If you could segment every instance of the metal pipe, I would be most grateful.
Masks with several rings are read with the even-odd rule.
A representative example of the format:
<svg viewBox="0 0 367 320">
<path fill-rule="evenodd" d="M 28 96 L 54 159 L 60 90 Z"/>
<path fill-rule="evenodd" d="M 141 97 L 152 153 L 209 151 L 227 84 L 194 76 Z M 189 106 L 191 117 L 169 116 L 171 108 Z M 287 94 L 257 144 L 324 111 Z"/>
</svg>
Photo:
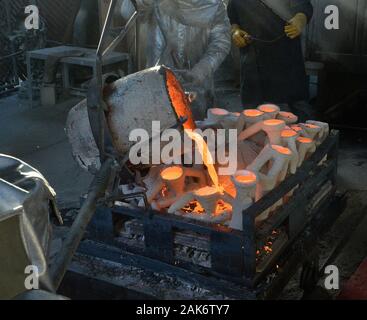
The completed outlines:
<svg viewBox="0 0 367 320">
<path fill-rule="evenodd" d="M 138 16 L 138 12 L 136 11 L 135 11 L 128 21 L 125 26 L 121 31 L 119 35 L 113 40 L 107 48 L 103 51 L 102 56 L 103 57 L 115 49 L 115 48 L 126 35 L 130 30 L 131 28 L 135 23 Z"/>
<path fill-rule="evenodd" d="M 99 139 L 97 143 L 99 145 L 101 161 L 106 161 L 105 148 L 105 122 L 104 107 L 106 107 L 103 100 L 103 52 L 107 37 L 108 37 L 108 32 L 112 23 L 113 15 L 117 1 L 115 0 L 111 0 L 108 11 L 102 31 L 96 54 L 95 77 L 96 77 L 97 87 L 99 91 L 98 99 L 99 101 L 98 107 L 99 117 L 98 123 Z"/>
<path fill-rule="evenodd" d="M 108 36 L 108 31 L 110 30 L 110 26 L 112 21 L 113 15 L 117 1 L 115 0 L 111 0 L 107 14 L 104 24 L 101 34 L 101 35 L 97 50 L 97 57 L 101 58 L 104 49 L 104 45 Z"/>
<path fill-rule="evenodd" d="M 94 179 L 90 187 L 90 190 L 87 197 L 74 222 L 63 244 L 63 246 L 55 262 L 50 269 L 50 275 L 56 291 L 60 285 L 76 251 L 83 237 L 87 227 L 95 213 L 98 200 L 104 196 L 105 192 L 108 187 L 114 167 L 115 167 L 116 163 L 113 159 L 107 159 Z"/>
</svg>

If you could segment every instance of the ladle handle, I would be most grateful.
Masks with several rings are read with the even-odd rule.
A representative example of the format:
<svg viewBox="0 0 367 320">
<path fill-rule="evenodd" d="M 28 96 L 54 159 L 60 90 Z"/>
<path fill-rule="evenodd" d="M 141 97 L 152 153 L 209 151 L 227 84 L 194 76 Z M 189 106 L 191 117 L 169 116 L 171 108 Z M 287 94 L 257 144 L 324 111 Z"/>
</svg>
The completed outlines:
<svg viewBox="0 0 367 320">
<path fill-rule="evenodd" d="M 115 161 L 112 159 L 107 159 L 96 176 L 91 185 L 89 194 L 78 214 L 63 244 L 63 246 L 53 265 L 50 270 L 51 278 L 53 282 L 55 290 L 59 287 L 70 263 L 83 237 L 87 227 L 94 215 L 96 210 L 97 201 L 104 196 L 109 184 Z"/>
</svg>

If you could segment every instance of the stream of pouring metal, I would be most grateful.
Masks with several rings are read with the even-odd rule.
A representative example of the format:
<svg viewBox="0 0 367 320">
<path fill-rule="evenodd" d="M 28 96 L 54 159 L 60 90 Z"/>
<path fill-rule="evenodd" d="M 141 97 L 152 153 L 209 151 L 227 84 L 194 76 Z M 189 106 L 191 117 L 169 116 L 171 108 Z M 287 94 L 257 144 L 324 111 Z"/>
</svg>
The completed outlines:
<svg viewBox="0 0 367 320">
<path fill-rule="evenodd" d="M 201 156 L 202 156 L 203 162 L 207 168 L 208 169 L 208 173 L 212 181 L 215 188 L 219 191 L 221 190 L 220 186 L 219 185 L 219 180 L 217 172 L 214 166 L 214 161 L 207 144 L 203 137 L 199 134 L 191 130 L 185 130 L 185 133 L 194 141 L 198 148 L 198 150 Z"/>
</svg>

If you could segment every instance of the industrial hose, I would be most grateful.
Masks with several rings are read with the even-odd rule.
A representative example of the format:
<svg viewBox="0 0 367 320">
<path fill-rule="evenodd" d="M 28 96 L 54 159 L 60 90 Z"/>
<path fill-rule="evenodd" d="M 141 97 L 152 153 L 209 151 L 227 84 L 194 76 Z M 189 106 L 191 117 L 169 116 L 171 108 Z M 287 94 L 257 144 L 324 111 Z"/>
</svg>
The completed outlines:
<svg viewBox="0 0 367 320">
<path fill-rule="evenodd" d="M 263 43 L 267 43 L 270 44 L 275 43 L 279 41 L 285 37 L 287 35 L 283 34 L 271 40 L 267 40 L 259 38 L 252 36 L 250 36 L 250 40 Z"/>
</svg>

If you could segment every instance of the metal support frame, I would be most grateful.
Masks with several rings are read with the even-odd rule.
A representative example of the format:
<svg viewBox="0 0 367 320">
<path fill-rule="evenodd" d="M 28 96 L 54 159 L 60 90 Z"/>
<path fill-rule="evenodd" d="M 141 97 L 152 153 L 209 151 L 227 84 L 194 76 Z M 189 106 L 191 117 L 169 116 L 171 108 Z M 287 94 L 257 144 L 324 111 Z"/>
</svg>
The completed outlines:
<svg viewBox="0 0 367 320">
<path fill-rule="evenodd" d="M 258 202 L 243 212 L 244 217 L 243 221 L 244 227 L 242 232 L 228 228 L 187 219 L 178 216 L 163 214 L 150 210 L 132 209 L 119 207 L 105 208 L 99 208 L 100 212 L 91 224 L 90 238 L 134 254 L 165 263 L 179 269 L 185 269 L 200 274 L 215 277 L 250 287 L 258 285 L 276 266 L 283 255 L 287 253 L 294 243 L 316 215 L 321 215 L 334 199 L 336 189 L 335 185 L 336 179 L 338 145 L 339 135 L 338 131 L 332 131 L 330 135 L 311 158 L 305 162 L 295 175 L 291 176 L 275 189 Z M 177 259 L 174 254 L 173 245 L 174 234 L 177 230 L 194 232 L 209 237 L 210 241 L 211 268 L 207 268 Z M 144 225 L 145 245 L 144 249 L 123 244 L 115 239 L 112 230 L 112 215 L 126 220 L 131 219 L 138 219 Z M 287 238 L 274 255 L 270 256 L 260 271 L 257 266 L 256 255 L 257 245 L 266 239 L 272 231 L 282 225 L 286 225 L 287 233 Z M 299 185 L 291 201 L 281 209 L 260 228 L 255 227 L 255 217 L 276 203 L 298 185 Z M 308 201 L 319 191 L 318 186 L 322 186 L 328 181 L 334 182 L 334 186 L 318 205 L 311 210 L 307 208 Z M 327 162 L 320 166 L 319 162 L 328 156 Z"/>
<path fill-rule="evenodd" d="M 114 50 L 114 49 L 126 35 L 134 24 L 137 17 L 137 11 L 135 11 L 125 26 L 121 30 L 119 35 L 105 48 L 108 36 L 111 29 L 111 25 L 115 8 L 118 0 L 111 0 L 102 31 L 96 54 L 95 71 L 95 79 L 89 89 L 91 93 L 88 97 L 88 108 L 92 129 L 96 143 L 99 149 L 101 161 L 105 161 L 108 155 L 106 153 L 106 140 L 111 141 L 106 130 L 105 110 L 106 111 L 107 107 L 104 101 L 103 94 L 104 83 L 103 78 L 103 72 L 102 68 L 103 64 L 103 59 L 106 55 Z"/>
<path fill-rule="evenodd" d="M 70 50 L 71 53 L 82 52 L 83 56 L 78 57 L 71 54 L 71 56 L 62 58 L 60 62 L 62 70 L 63 85 L 66 95 L 68 92 L 71 94 L 85 97 L 86 92 L 77 88 L 73 88 L 70 82 L 70 68 L 73 66 L 82 66 L 90 68 L 93 72 L 93 77 L 96 77 L 95 60 L 95 50 L 79 47 L 59 46 L 60 47 L 46 48 L 27 52 L 26 56 L 27 60 L 28 88 L 27 86 L 28 92 L 29 105 L 32 109 L 33 105 L 34 83 L 32 74 L 33 70 L 32 63 L 35 61 L 45 61 L 48 56 L 55 56 L 60 51 Z M 132 68 L 132 64 L 130 56 L 126 53 L 111 53 L 103 59 L 102 70 L 104 73 L 106 69 L 118 64 L 127 63 L 127 72 L 131 74 Z M 75 92 L 78 90 L 78 94 Z"/>
</svg>

